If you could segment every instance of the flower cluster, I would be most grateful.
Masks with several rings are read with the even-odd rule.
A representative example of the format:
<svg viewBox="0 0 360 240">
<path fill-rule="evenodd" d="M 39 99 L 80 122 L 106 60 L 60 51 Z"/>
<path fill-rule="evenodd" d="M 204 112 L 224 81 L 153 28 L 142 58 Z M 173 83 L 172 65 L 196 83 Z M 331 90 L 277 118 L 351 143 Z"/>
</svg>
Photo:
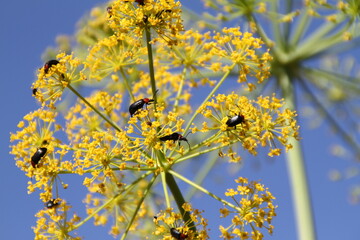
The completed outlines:
<svg viewBox="0 0 360 240">
<path fill-rule="evenodd" d="M 299 140 L 298 131 L 298 126 L 295 118 L 297 113 L 286 108 L 283 112 L 281 109 L 284 103 L 284 99 L 279 99 L 274 96 L 270 97 L 265 97 L 259 96 L 257 100 L 250 100 L 246 97 L 233 93 L 228 95 L 220 94 L 216 96 L 212 101 L 208 102 L 200 108 L 200 111 L 208 121 L 204 122 L 201 129 L 195 128 L 192 130 L 204 132 L 219 130 L 220 136 L 214 143 L 219 143 L 223 146 L 228 146 L 235 142 L 240 142 L 244 148 L 248 150 L 251 154 L 256 155 L 258 146 L 270 146 L 269 156 L 280 155 L 281 149 L 277 147 L 275 141 L 286 147 L 286 150 L 291 149 L 291 144 L 286 143 L 291 136 Z"/>
<path fill-rule="evenodd" d="M 244 239 L 251 239 L 258 240 L 263 239 L 263 235 L 260 231 L 260 229 L 265 228 L 271 235 L 273 231 L 273 226 L 271 225 L 273 217 L 276 216 L 275 210 L 276 206 L 272 205 L 275 198 L 263 185 L 255 181 L 250 182 L 245 178 L 240 177 L 234 181 L 239 184 L 236 189 L 228 189 L 225 195 L 233 199 L 238 207 L 234 210 L 230 210 L 226 208 L 220 209 L 221 215 L 224 218 L 232 215 L 232 224 L 227 227 L 220 226 L 221 236 L 224 239 L 231 239 L 235 238 Z"/>
<path fill-rule="evenodd" d="M 126 70 L 130 68 L 131 66 L 138 65 L 144 62 L 143 56 L 146 54 L 146 49 L 142 46 L 140 42 L 128 37 L 118 37 L 117 35 L 113 35 L 109 37 L 98 41 L 91 49 L 84 64 L 90 69 L 89 78 L 98 80 L 102 80 L 109 75 L 117 72 L 128 73 Z"/>
<path fill-rule="evenodd" d="M 181 12 L 181 5 L 179 1 L 171 0 L 152 0 L 132 1 L 118 0 L 108 7 L 108 15 L 110 23 L 110 26 L 117 35 L 134 35 L 141 38 L 144 32 L 153 29 L 157 34 L 159 38 L 170 44 L 176 43 L 176 35 L 181 31 L 183 31 L 182 21 L 180 16 Z"/>
<path fill-rule="evenodd" d="M 225 28 L 220 32 L 207 32 L 203 34 L 193 30 L 188 30 L 183 33 L 178 35 L 179 42 L 177 46 L 172 46 L 171 50 L 165 45 L 158 48 L 159 57 L 165 54 L 166 58 L 159 59 L 159 61 L 168 61 L 176 67 L 182 67 L 190 70 L 191 75 L 200 74 L 200 76 L 206 72 L 211 72 L 215 73 L 231 71 L 236 76 L 239 83 L 246 83 L 249 90 L 253 90 L 257 87 L 249 81 L 253 77 L 257 80 L 257 84 L 261 83 L 270 76 L 270 62 L 272 58 L 268 52 L 261 53 L 257 52 L 263 47 L 263 43 L 259 38 L 255 38 L 252 33 L 245 32 L 241 32 L 239 28 Z M 201 81 L 209 82 L 208 78 L 202 77 Z M 193 82 L 192 86 L 197 86 Z"/>
<path fill-rule="evenodd" d="M 139 219 L 150 218 L 150 214 L 148 210 L 148 206 L 144 204 L 141 204 L 140 199 L 142 198 L 147 185 L 147 181 L 143 179 L 139 180 L 139 184 L 135 185 L 134 184 L 128 185 L 124 184 L 125 179 L 125 175 L 121 175 L 111 172 L 104 172 L 105 175 L 98 176 L 94 171 L 92 179 L 97 179 L 97 182 L 85 183 L 88 187 L 90 193 L 86 197 L 84 202 L 87 206 L 87 214 L 94 217 L 94 226 L 106 225 L 113 217 L 113 224 L 109 233 L 115 237 L 122 233 L 126 227 L 131 216 L 138 205 L 140 205 L 140 209 L 137 214 L 134 223 L 131 227 L 131 231 L 136 232 L 142 231 L 138 228 L 139 222 L 138 224 Z M 91 182 L 91 179 L 85 179 L 85 182 Z"/>
<path fill-rule="evenodd" d="M 81 61 L 78 59 L 73 57 L 73 55 L 66 55 L 63 53 L 57 55 L 57 60 L 51 60 L 45 63 L 44 67 L 39 69 L 37 80 L 33 83 L 32 87 L 33 91 L 33 95 L 41 102 L 43 106 L 47 106 L 50 108 L 55 108 L 55 103 L 60 100 L 64 90 L 71 83 L 75 83 L 81 81 L 86 80 L 85 76 L 80 70 Z"/>
<path fill-rule="evenodd" d="M 53 135 L 62 128 L 60 125 L 55 124 L 56 113 L 50 110 L 40 109 L 25 116 L 24 119 L 27 123 L 27 124 L 22 120 L 17 126 L 23 129 L 11 135 L 11 141 L 17 141 L 12 147 L 11 153 L 15 155 L 16 164 L 21 170 L 25 172 L 28 177 L 32 178 L 36 181 L 28 181 L 28 192 L 31 193 L 38 189 L 44 190 L 40 195 L 40 198 L 45 202 L 53 198 L 53 184 L 58 184 L 56 180 L 60 180 L 58 175 L 60 171 L 67 171 L 72 170 L 73 166 L 69 161 L 64 161 L 63 158 L 67 153 L 69 149 L 67 145 L 60 143 L 62 142 Z M 68 186 L 60 181 L 62 185 L 65 189 Z"/>
<path fill-rule="evenodd" d="M 191 240 L 193 239 L 204 240 L 209 238 L 207 231 L 207 220 L 203 218 L 201 214 L 203 212 L 193 208 L 189 203 L 184 203 L 182 207 L 190 216 L 191 220 L 194 225 L 190 225 L 190 222 L 186 223 L 183 222 L 183 216 L 180 214 L 173 211 L 173 209 L 167 209 L 161 212 L 153 218 L 156 226 L 156 229 L 153 234 L 156 236 L 163 236 L 162 240 L 178 239 L 182 240 L 183 239 Z M 196 229 L 196 232 L 193 230 Z"/>
<path fill-rule="evenodd" d="M 67 239 L 80 240 L 82 237 L 70 235 L 70 233 L 75 226 L 80 220 L 80 217 L 75 214 L 69 219 L 68 213 L 71 207 L 64 201 L 59 202 L 58 200 L 53 200 L 57 202 L 52 202 L 52 205 L 48 204 L 45 209 L 41 210 L 36 214 L 37 220 L 37 225 L 33 229 L 35 233 L 35 240 L 50 239 Z"/>
<path fill-rule="evenodd" d="M 284 108 L 284 100 L 271 96 L 260 96 L 255 100 L 233 93 L 220 93 L 224 83 L 231 82 L 241 90 L 253 90 L 256 84 L 261 84 L 270 74 L 269 64 L 271 57 L 260 39 L 237 28 L 225 28 L 220 31 L 202 33 L 193 29 L 183 32 L 180 3 L 173 0 L 118 0 L 111 3 L 105 14 L 111 30 L 105 26 L 104 15 L 99 7 L 92 12 L 93 21 L 88 21 L 92 31 L 97 26 L 100 30 L 85 55 L 74 51 L 80 58 L 62 53 L 41 68 L 33 85 L 33 94 L 43 104 L 42 108 L 25 116 L 18 126 L 20 130 L 11 136 L 11 141 L 15 142 L 10 153 L 15 155 L 16 165 L 34 181 L 29 181 L 29 193 L 40 190 L 40 198 L 49 208 L 38 212 L 38 225 L 34 229 L 37 239 L 70 237 L 70 233 L 92 219 L 95 225 L 111 225 L 110 235 L 115 236 L 142 236 L 152 234 L 167 239 L 208 239 L 207 222 L 196 209 L 184 201 L 175 177 L 229 206 L 234 206 L 181 175 L 175 166 L 201 156 L 209 156 L 217 161 L 225 156 L 238 163 L 241 159 L 237 150 L 240 146 L 255 156 L 260 147 L 270 147 L 269 156 L 281 155 L 280 145 L 290 150 L 289 138 L 299 139 L 295 112 Z M 259 184 L 248 184 L 240 178 L 241 188 L 247 188 L 246 193 L 238 190 L 251 204 L 251 211 L 244 199 L 237 203 L 240 207 L 234 209 L 243 218 L 231 234 L 236 234 L 241 230 L 245 239 L 245 225 L 260 229 L 263 220 L 270 224 L 273 213 L 267 211 L 267 207 L 260 207 L 266 201 L 271 208 L 272 195 Z M 68 219 L 70 206 L 64 199 L 58 187 L 59 183 L 67 187 L 59 178 L 64 174 L 78 175 L 89 193 L 85 196 L 86 215 L 80 223 L 78 215 Z M 63 119 L 59 118 L 56 103 L 62 98 L 65 89 L 70 90 L 79 99 L 68 103 Z M 169 190 L 176 199 L 181 214 L 173 212 Z M 148 222 L 159 209 L 168 209 L 156 215 L 155 224 Z M 88 86 L 102 88 L 90 93 L 84 89 Z M 163 184 L 163 193 L 158 193 L 159 182 Z M 203 96 L 209 84 L 212 90 Z M 80 33 L 83 37 L 87 36 L 84 29 Z M 89 94 L 85 98 L 79 91 Z M 82 52 L 84 42 L 80 42 Z M 155 39 L 150 36 L 157 34 Z M 199 99 L 203 100 L 199 106 Z"/>
</svg>

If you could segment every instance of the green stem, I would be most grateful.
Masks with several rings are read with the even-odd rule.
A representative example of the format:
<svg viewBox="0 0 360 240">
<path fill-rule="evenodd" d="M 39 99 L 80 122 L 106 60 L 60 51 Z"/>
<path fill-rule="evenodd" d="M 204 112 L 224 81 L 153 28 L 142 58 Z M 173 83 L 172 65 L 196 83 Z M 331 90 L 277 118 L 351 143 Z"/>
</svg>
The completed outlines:
<svg viewBox="0 0 360 240">
<path fill-rule="evenodd" d="M 199 185 L 203 182 L 205 178 L 213 168 L 216 163 L 218 159 L 218 156 L 216 155 L 208 159 L 207 161 L 201 169 L 197 174 L 195 179 L 195 183 L 198 185 Z M 196 192 L 197 189 L 193 187 L 192 187 L 186 195 L 186 199 L 191 199 Z"/>
<path fill-rule="evenodd" d="M 287 163 L 292 193 L 298 232 L 299 240 L 316 240 L 315 228 L 310 197 L 304 160 L 302 152 L 302 148 L 300 142 L 292 138 L 288 142 L 292 144 L 293 148 L 287 152 Z M 295 109 L 295 99 L 294 95 L 295 93 L 289 76 L 282 72 L 279 77 L 279 82 L 285 99 L 285 103 L 284 108 Z"/>
<path fill-rule="evenodd" d="M 143 195 L 139 201 L 137 205 L 136 209 L 135 209 L 131 219 L 130 220 L 123 235 L 122 234 L 121 240 L 125 239 L 135 219 L 138 214 L 138 212 L 140 208 L 143 203 L 143 202 L 147 195 L 149 193 L 152 186 L 156 179 L 156 175 L 153 175 L 153 176 L 147 187 L 144 192 Z"/>
<path fill-rule="evenodd" d="M 137 179 L 129 185 L 126 186 L 121 193 L 115 195 L 101 206 L 93 212 L 83 220 L 77 224 L 72 227 L 71 231 L 78 228 L 88 221 L 89 220 L 100 211 L 105 208 L 114 201 L 123 193 L 127 191 L 131 188 L 135 186 L 138 182 L 145 178 L 153 172 L 151 171 L 148 172 L 142 175 Z"/>
<path fill-rule="evenodd" d="M 300 19 L 296 28 L 295 27 L 295 32 L 290 40 L 290 42 L 289 47 L 292 49 L 298 45 L 300 40 L 304 35 L 307 31 L 309 24 L 310 26 L 310 21 L 311 19 L 304 9 L 303 12 L 300 17 Z"/>
<path fill-rule="evenodd" d="M 69 83 L 67 87 L 77 96 L 89 107 L 93 110 L 104 120 L 109 124 L 115 129 L 120 132 L 122 131 L 118 126 L 106 117 L 91 104 L 79 93 L 78 93 Z"/>
<path fill-rule="evenodd" d="M 150 30 L 149 28 L 145 28 L 146 42 L 148 55 L 149 67 L 150 77 L 154 103 L 154 111 L 156 112 L 157 101 L 156 90 L 156 85 L 154 71 L 153 55 L 151 41 L 151 35 Z"/>
<path fill-rule="evenodd" d="M 222 78 L 213 89 L 199 106 L 197 110 L 196 110 L 191 118 L 188 123 L 186 127 L 184 132 L 187 132 L 189 129 L 194 120 L 199 113 L 200 113 L 199 110 L 215 93 L 225 80 L 228 77 L 232 70 L 236 65 L 235 62 L 228 70 L 224 75 Z"/>
<path fill-rule="evenodd" d="M 127 90 L 129 94 L 131 99 L 133 100 L 131 101 L 135 101 L 135 98 L 132 92 L 132 90 L 129 83 L 129 79 L 127 78 L 125 73 L 123 69 L 124 68 L 120 68 L 120 72 L 124 80 L 124 83 Z"/>
<path fill-rule="evenodd" d="M 290 27 L 292 23 L 293 22 L 285 22 L 284 25 L 284 35 L 283 33 L 284 38 L 284 42 L 288 43 L 291 32 L 291 28 Z M 287 0 L 285 4 L 286 8 L 286 14 L 290 14 L 293 8 L 293 4 L 294 4 L 293 0 Z M 286 45 L 285 47 L 287 48 L 290 46 Z M 280 24 L 276 24 L 275 22 L 275 24 L 280 26 Z"/>
<path fill-rule="evenodd" d="M 236 206 L 226 201 L 214 194 L 210 192 L 206 189 L 190 180 L 172 170 L 169 170 L 168 173 L 178 178 L 192 186 L 197 189 L 208 195 L 213 198 L 219 201 L 225 205 L 229 206 L 229 207 L 234 209 L 238 211 L 239 211 L 239 208 Z"/>
<path fill-rule="evenodd" d="M 349 29 L 350 23 L 346 23 L 342 28 L 337 30 L 332 36 L 327 36 L 332 30 L 336 29 L 339 25 L 335 23 L 330 22 L 330 23 L 323 24 L 323 26 L 315 31 L 313 31 L 313 34 L 303 41 L 300 45 L 296 47 L 294 53 L 293 51 L 289 57 L 291 59 L 304 59 L 304 56 L 308 57 L 316 54 L 331 46 L 341 42 L 342 40 L 342 34 Z M 338 22 L 345 20 L 345 17 L 341 17 Z M 313 45 L 318 43 L 322 43 L 315 46 Z"/>
<path fill-rule="evenodd" d="M 304 89 L 310 96 L 314 103 L 319 109 L 326 117 L 327 121 L 333 126 L 336 131 L 340 136 L 342 138 L 350 145 L 355 152 L 355 154 L 360 155 L 360 150 L 359 146 L 352 136 L 346 132 L 336 120 L 336 116 L 335 118 L 333 114 L 332 115 L 329 111 L 322 103 L 314 93 L 309 88 L 304 80 L 300 81 L 301 85 Z M 344 87 L 344 89 L 350 89 L 352 88 L 348 88 Z"/>
<path fill-rule="evenodd" d="M 182 206 L 183 206 L 184 203 L 186 203 L 184 198 L 172 174 L 168 173 L 171 172 L 171 173 L 174 171 L 169 170 L 169 171 L 165 173 L 166 182 L 171 191 L 180 212 L 183 217 L 184 222 L 188 223 L 188 227 L 193 231 L 196 232 L 196 227 L 190 216 L 190 213 L 184 210 Z"/>
<path fill-rule="evenodd" d="M 100 211 L 105 208 L 113 202 L 120 194 L 118 194 L 114 196 L 106 202 L 101 206 L 99 207 L 93 212 L 80 222 L 72 227 L 71 231 L 72 231 L 78 228 L 88 221 L 95 215 Z"/>
<path fill-rule="evenodd" d="M 161 177 L 162 183 L 165 199 L 166 205 L 168 209 L 169 207 L 170 209 L 171 205 L 170 199 L 167 187 L 166 176 L 165 171 L 161 171 Z M 166 169 L 165 168 L 164 164 L 166 163 L 166 159 L 163 152 L 156 150 L 155 149 L 157 163 L 159 167 L 159 168 L 164 169 Z"/>
<path fill-rule="evenodd" d="M 270 18 L 269 20 L 271 21 L 270 26 L 272 27 L 274 34 L 274 39 L 276 43 L 276 48 L 281 49 L 284 51 L 286 47 L 285 44 L 285 40 L 283 35 L 281 31 L 281 29 L 285 29 L 280 27 L 284 27 L 284 24 L 279 23 L 278 19 L 276 18 Z M 271 9 L 272 12 L 277 12 L 279 11 L 278 6 L 278 1 L 274 1 L 270 3 Z M 287 3 L 284 4 L 288 5 Z M 254 19 L 256 18 L 254 17 L 253 17 Z M 288 2 L 287 0 L 286 2 Z M 262 28 L 261 29 L 262 31 Z"/>
<path fill-rule="evenodd" d="M 174 103 L 173 112 L 176 112 L 177 106 L 178 108 L 179 100 L 180 96 L 181 96 L 184 84 L 184 82 L 186 74 L 186 68 L 184 68 L 182 72 L 182 75 L 179 88 L 177 94 L 176 98 Z"/>
</svg>

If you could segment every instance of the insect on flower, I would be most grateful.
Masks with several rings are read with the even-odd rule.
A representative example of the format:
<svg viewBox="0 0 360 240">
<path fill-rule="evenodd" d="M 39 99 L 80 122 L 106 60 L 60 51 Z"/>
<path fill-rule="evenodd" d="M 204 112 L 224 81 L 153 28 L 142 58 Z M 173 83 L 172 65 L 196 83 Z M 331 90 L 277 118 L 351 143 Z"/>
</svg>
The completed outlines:
<svg viewBox="0 0 360 240">
<path fill-rule="evenodd" d="M 245 117 L 243 115 L 239 114 L 238 115 L 231 117 L 230 116 L 226 123 L 228 127 L 235 127 L 236 130 L 236 125 L 237 125 L 244 122 L 245 121 Z"/>
<path fill-rule="evenodd" d="M 188 236 L 186 234 L 182 233 L 178 230 L 175 228 L 171 228 L 170 231 L 171 236 L 177 240 L 185 240 Z"/>
<path fill-rule="evenodd" d="M 55 202 L 56 200 L 57 199 L 53 199 L 49 200 L 49 201 L 45 203 L 45 206 L 49 209 L 50 209 L 59 205 L 61 203 L 59 201 Z"/>
<path fill-rule="evenodd" d="M 151 104 L 151 103 L 155 101 L 153 99 L 145 98 L 143 99 L 141 99 L 136 101 L 129 106 L 129 110 L 131 118 L 139 109 L 142 109 L 144 105 L 146 106 Z"/>
<path fill-rule="evenodd" d="M 32 94 L 35 96 L 37 92 L 37 88 L 33 88 L 35 89 L 32 89 Z"/>
<path fill-rule="evenodd" d="M 145 0 L 135 0 L 135 2 L 139 3 L 137 4 L 142 6 L 145 5 Z"/>
<path fill-rule="evenodd" d="M 47 148 L 43 147 L 42 148 L 38 148 L 37 150 L 31 158 L 31 165 L 35 168 L 36 166 L 39 162 L 45 155 L 47 151 Z"/>
<path fill-rule="evenodd" d="M 149 105 L 156 100 L 153 99 L 145 98 L 138 100 L 131 104 L 129 107 L 130 116 L 132 117 L 138 110 L 143 108 L 144 104 L 147 108 L 147 105 Z M 156 90 L 154 95 L 159 91 L 157 90 Z"/>
<path fill-rule="evenodd" d="M 110 6 L 109 5 L 106 9 L 108 14 L 109 14 L 110 18 L 112 15 L 112 7 Z"/>
<path fill-rule="evenodd" d="M 50 60 L 44 64 L 44 70 L 45 74 L 47 74 L 49 69 L 53 66 L 58 64 L 60 62 L 57 60 Z"/>
<path fill-rule="evenodd" d="M 168 135 L 158 138 L 162 141 L 173 140 L 175 143 L 175 141 L 179 141 L 179 147 L 180 145 L 180 141 L 186 141 L 189 146 L 190 149 L 191 147 L 186 137 L 185 137 L 180 134 L 175 132 L 176 133 L 173 133 L 169 135 Z M 190 133 L 189 131 L 188 135 Z"/>
</svg>

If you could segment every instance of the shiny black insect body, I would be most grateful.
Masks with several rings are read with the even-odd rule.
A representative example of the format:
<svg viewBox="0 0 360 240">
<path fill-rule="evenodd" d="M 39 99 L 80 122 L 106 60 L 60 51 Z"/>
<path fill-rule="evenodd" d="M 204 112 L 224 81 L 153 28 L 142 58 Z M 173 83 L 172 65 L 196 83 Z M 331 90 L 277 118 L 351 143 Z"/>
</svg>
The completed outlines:
<svg viewBox="0 0 360 240">
<path fill-rule="evenodd" d="M 49 200 L 49 201 L 45 203 L 45 206 L 49 209 L 50 209 L 59 205 L 61 203 L 59 202 L 55 202 L 56 199 L 53 199 Z"/>
<path fill-rule="evenodd" d="M 44 70 L 45 74 L 47 74 L 49 69 L 53 66 L 58 64 L 60 62 L 57 60 L 50 60 L 44 64 Z"/>
<path fill-rule="evenodd" d="M 107 10 L 107 12 L 111 18 L 112 14 L 112 7 L 110 6 L 108 6 L 106 10 Z"/>
<path fill-rule="evenodd" d="M 236 130 L 236 125 L 237 125 L 244 122 L 245 121 L 245 117 L 244 116 L 239 114 L 240 115 L 237 115 L 228 119 L 226 123 L 228 127 L 235 127 Z"/>
<path fill-rule="evenodd" d="M 35 168 L 36 166 L 39 162 L 45 155 L 47 151 L 47 148 L 43 147 L 42 148 L 38 148 L 37 150 L 31 158 L 31 165 Z"/>
<path fill-rule="evenodd" d="M 186 141 L 189 146 L 190 149 L 190 145 L 186 137 L 185 137 L 180 134 L 175 132 L 176 133 L 173 133 L 169 135 L 168 135 L 158 138 L 162 141 L 173 140 L 175 143 L 175 141 L 179 141 L 179 145 L 180 145 L 180 141 Z"/>
<path fill-rule="evenodd" d="M 171 228 L 170 231 L 171 236 L 177 240 L 185 240 L 188 236 L 186 234 L 182 233 L 178 230 L 175 228 Z"/>
<path fill-rule="evenodd" d="M 143 99 L 141 99 L 136 101 L 129 106 L 129 110 L 131 118 L 139 109 L 142 109 L 144 105 L 146 106 L 151 104 L 151 103 L 155 101 L 153 99 L 145 98 Z"/>
<path fill-rule="evenodd" d="M 144 6 L 145 4 L 145 0 L 136 0 L 134 1 L 138 3 L 138 5 Z"/>
<path fill-rule="evenodd" d="M 35 89 L 32 89 L 32 93 L 35 97 L 36 96 L 37 90 L 37 88 L 33 88 Z"/>
</svg>

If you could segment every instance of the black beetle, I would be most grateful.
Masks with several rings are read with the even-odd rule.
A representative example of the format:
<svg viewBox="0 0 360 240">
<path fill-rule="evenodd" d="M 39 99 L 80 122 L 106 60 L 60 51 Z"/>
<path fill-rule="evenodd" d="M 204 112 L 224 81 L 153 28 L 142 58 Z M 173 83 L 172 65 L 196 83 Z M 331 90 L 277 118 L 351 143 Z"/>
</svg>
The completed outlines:
<svg viewBox="0 0 360 240">
<path fill-rule="evenodd" d="M 35 89 L 32 89 L 32 93 L 35 97 L 38 90 L 37 89 L 37 88 L 33 88 Z"/>
<path fill-rule="evenodd" d="M 144 6 L 145 4 L 145 0 L 136 0 L 134 1 L 138 3 L 138 5 Z"/>
<path fill-rule="evenodd" d="M 45 203 L 45 206 L 49 209 L 50 209 L 59 205 L 60 203 L 58 200 L 55 204 L 56 199 L 52 199 L 50 200 L 49 201 Z"/>
<path fill-rule="evenodd" d="M 47 148 L 43 147 L 42 148 L 38 148 L 37 150 L 31 158 L 31 165 L 35 168 L 36 166 L 39 162 L 45 155 L 47 151 Z"/>
<path fill-rule="evenodd" d="M 240 115 L 237 115 L 228 119 L 226 123 L 228 127 L 235 127 L 236 130 L 236 125 L 237 125 L 244 122 L 245 121 L 245 117 L 244 116 L 239 114 Z"/>
<path fill-rule="evenodd" d="M 145 98 L 143 99 L 141 99 L 136 101 L 129 106 L 129 110 L 131 118 L 139 109 L 143 108 L 144 105 L 149 105 L 153 102 L 155 101 L 153 99 Z"/>
<path fill-rule="evenodd" d="M 171 228 L 170 230 L 171 236 L 177 240 L 185 240 L 188 236 L 186 234 L 182 233 L 178 230 L 175 228 Z"/>
<path fill-rule="evenodd" d="M 189 143 L 186 137 L 185 137 L 178 133 L 174 132 L 175 133 L 158 138 L 162 141 L 173 140 L 175 143 L 175 141 L 179 141 L 179 145 L 180 145 L 180 141 L 186 141 L 189 146 L 189 148 L 191 148 Z"/>
<path fill-rule="evenodd" d="M 60 62 L 57 60 L 50 60 L 44 64 L 44 70 L 45 74 L 47 74 L 49 69 L 54 65 L 56 65 Z"/>
</svg>

